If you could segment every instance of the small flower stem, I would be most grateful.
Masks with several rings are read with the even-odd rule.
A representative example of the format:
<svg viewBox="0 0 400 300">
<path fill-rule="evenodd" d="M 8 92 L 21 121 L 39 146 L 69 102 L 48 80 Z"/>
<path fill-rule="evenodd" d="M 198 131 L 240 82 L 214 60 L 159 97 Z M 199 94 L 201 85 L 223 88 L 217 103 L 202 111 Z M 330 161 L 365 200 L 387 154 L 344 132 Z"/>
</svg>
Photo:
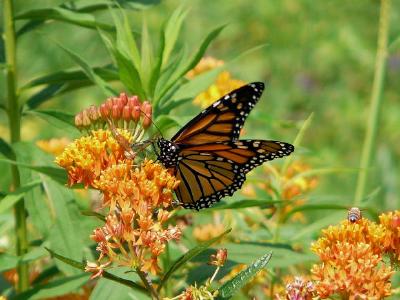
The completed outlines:
<svg viewBox="0 0 400 300">
<path fill-rule="evenodd" d="M 212 283 L 216 276 L 219 271 L 220 267 L 218 266 L 212 276 L 209 281 L 209 285 Z"/>
<path fill-rule="evenodd" d="M 156 290 L 153 286 L 151 281 L 148 277 L 148 274 L 147 274 L 139 269 L 141 268 L 136 268 L 136 271 L 146 288 L 150 293 L 153 300 L 159 300 L 160 298 Z"/>
<path fill-rule="evenodd" d="M 13 0 L 3 0 L 5 48 L 6 64 L 7 90 L 8 104 L 7 109 L 9 121 L 10 135 L 11 144 L 14 144 L 20 141 L 21 126 L 20 119 L 20 110 L 17 93 L 17 81 L 16 44 L 15 30 L 13 12 Z M 21 256 L 28 252 L 28 244 L 25 206 L 24 199 L 21 200 L 15 204 L 14 209 L 16 240 L 16 252 L 17 256 Z M 27 290 L 29 287 L 29 270 L 27 264 L 21 264 L 17 266 L 18 282 L 17 291 L 20 292 Z M 16 165 L 11 165 L 12 183 L 14 190 L 20 187 L 20 176 L 19 171 Z"/>
<path fill-rule="evenodd" d="M 380 109 L 382 102 L 382 95 L 384 84 L 386 64 L 387 57 L 388 37 L 390 25 L 390 12 L 391 0 L 381 0 L 378 34 L 376 59 L 373 83 L 370 102 L 369 114 L 366 131 L 360 162 L 360 170 L 358 174 L 357 184 L 355 193 L 354 206 L 359 206 L 362 200 L 365 196 L 368 176 L 368 169 L 371 165 L 374 156 L 376 139 L 379 122 Z"/>
</svg>

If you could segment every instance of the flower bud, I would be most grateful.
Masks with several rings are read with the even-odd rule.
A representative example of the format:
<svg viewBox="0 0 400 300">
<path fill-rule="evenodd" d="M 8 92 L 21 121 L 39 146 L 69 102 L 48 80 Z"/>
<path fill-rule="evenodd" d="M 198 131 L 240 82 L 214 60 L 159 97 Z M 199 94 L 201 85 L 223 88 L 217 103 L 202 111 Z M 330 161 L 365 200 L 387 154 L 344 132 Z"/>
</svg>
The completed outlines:
<svg viewBox="0 0 400 300">
<path fill-rule="evenodd" d="M 122 117 L 125 121 L 129 121 L 131 118 L 131 108 L 127 105 L 126 104 L 123 108 L 122 113 Z"/>
<path fill-rule="evenodd" d="M 146 129 L 152 124 L 152 106 L 148 101 L 144 101 L 142 105 L 143 117 L 143 128 Z"/>
<path fill-rule="evenodd" d="M 140 106 L 134 106 L 132 111 L 131 114 L 134 122 L 138 122 L 140 118 L 140 112 L 141 114 Z"/>
<path fill-rule="evenodd" d="M 96 106 L 92 105 L 87 109 L 89 117 L 92 121 L 97 121 L 100 116 L 99 112 Z"/>
<path fill-rule="evenodd" d="M 121 108 L 117 105 L 113 105 L 112 110 L 112 119 L 117 120 L 119 120 L 121 117 Z"/>
<path fill-rule="evenodd" d="M 135 95 L 130 97 L 129 96 L 128 102 L 127 104 L 132 108 L 136 106 L 140 106 L 140 102 L 138 98 L 139 97 Z"/>
<path fill-rule="evenodd" d="M 104 103 L 100 105 L 100 111 L 101 117 L 105 120 L 107 120 L 110 115 L 111 109 L 108 107 L 106 103 Z"/>
<path fill-rule="evenodd" d="M 216 253 L 211 255 L 210 258 L 209 264 L 212 265 L 214 265 L 220 267 L 224 265 L 227 258 L 227 249 L 218 249 Z"/>
<path fill-rule="evenodd" d="M 121 94 L 120 92 L 119 98 L 121 103 L 123 103 L 123 105 L 126 105 L 128 101 L 128 97 L 126 93 L 122 92 Z"/>
<path fill-rule="evenodd" d="M 91 121 L 88 114 L 87 110 L 83 110 L 82 113 L 83 126 L 86 127 L 90 126 L 91 125 Z"/>
<path fill-rule="evenodd" d="M 112 98 L 108 98 L 105 102 L 104 104 L 106 105 L 109 111 L 111 111 L 113 106 L 113 103 Z"/>
<path fill-rule="evenodd" d="M 83 114 L 84 113 L 80 112 L 75 116 L 75 126 L 79 129 L 83 127 Z"/>
</svg>

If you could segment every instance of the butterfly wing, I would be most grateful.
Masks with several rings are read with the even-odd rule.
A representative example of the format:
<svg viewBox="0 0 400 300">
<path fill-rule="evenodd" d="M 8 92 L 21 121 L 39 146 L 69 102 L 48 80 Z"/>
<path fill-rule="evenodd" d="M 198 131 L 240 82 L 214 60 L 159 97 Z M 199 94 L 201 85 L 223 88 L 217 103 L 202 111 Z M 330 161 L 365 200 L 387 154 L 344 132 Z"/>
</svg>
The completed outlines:
<svg viewBox="0 0 400 300">
<path fill-rule="evenodd" d="M 207 143 L 219 142 L 237 140 L 239 137 L 240 131 L 244 124 L 246 118 L 259 99 L 264 89 L 264 84 L 261 82 L 254 82 L 233 91 L 218 100 L 194 118 L 173 137 L 171 141 L 177 144 L 196 145 Z"/>
<path fill-rule="evenodd" d="M 266 161 L 285 156 L 293 152 L 294 148 L 291 144 L 275 141 L 253 140 L 238 140 L 240 141 L 212 143 L 192 146 L 182 151 L 182 157 L 176 167 L 176 178 L 181 181 L 176 191 L 178 199 L 183 207 L 188 208 L 197 209 L 208 208 L 214 203 L 219 201 L 222 197 L 233 194 L 236 190 L 240 189 L 246 178 L 246 174 L 255 167 Z"/>
</svg>

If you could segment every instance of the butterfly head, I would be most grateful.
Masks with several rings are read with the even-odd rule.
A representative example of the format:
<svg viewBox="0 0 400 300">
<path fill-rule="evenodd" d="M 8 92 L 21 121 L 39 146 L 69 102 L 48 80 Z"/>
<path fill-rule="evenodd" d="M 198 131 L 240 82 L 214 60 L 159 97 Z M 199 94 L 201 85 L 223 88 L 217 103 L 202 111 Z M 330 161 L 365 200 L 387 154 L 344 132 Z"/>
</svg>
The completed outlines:
<svg viewBox="0 0 400 300">
<path fill-rule="evenodd" d="M 174 167 L 177 165 L 179 156 L 178 153 L 178 146 L 170 141 L 167 140 L 163 138 L 160 138 L 157 142 L 160 152 L 158 156 L 158 158 L 161 162 L 166 168 Z"/>
</svg>

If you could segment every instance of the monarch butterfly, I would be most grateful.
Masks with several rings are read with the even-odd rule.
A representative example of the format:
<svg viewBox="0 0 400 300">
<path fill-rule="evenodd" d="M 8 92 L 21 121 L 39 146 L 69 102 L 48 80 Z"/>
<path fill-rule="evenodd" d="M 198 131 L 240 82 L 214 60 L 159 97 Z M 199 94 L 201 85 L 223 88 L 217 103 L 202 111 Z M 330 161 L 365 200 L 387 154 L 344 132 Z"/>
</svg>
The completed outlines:
<svg viewBox="0 0 400 300">
<path fill-rule="evenodd" d="M 266 161 L 289 155 L 294 150 L 294 146 L 284 142 L 268 140 L 239 140 L 240 131 L 248 115 L 259 99 L 264 89 L 264 84 L 260 82 L 255 82 L 243 86 L 222 97 L 194 118 L 178 131 L 170 141 L 163 138 L 158 139 L 157 143 L 160 150 L 157 158 L 166 168 L 170 168 L 180 183 L 175 192 L 180 203 L 183 207 L 198 210 L 209 207 L 226 195 L 231 196 L 236 190 L 240 189 L 246 178 L 246 173 Z"/>
</svg>

